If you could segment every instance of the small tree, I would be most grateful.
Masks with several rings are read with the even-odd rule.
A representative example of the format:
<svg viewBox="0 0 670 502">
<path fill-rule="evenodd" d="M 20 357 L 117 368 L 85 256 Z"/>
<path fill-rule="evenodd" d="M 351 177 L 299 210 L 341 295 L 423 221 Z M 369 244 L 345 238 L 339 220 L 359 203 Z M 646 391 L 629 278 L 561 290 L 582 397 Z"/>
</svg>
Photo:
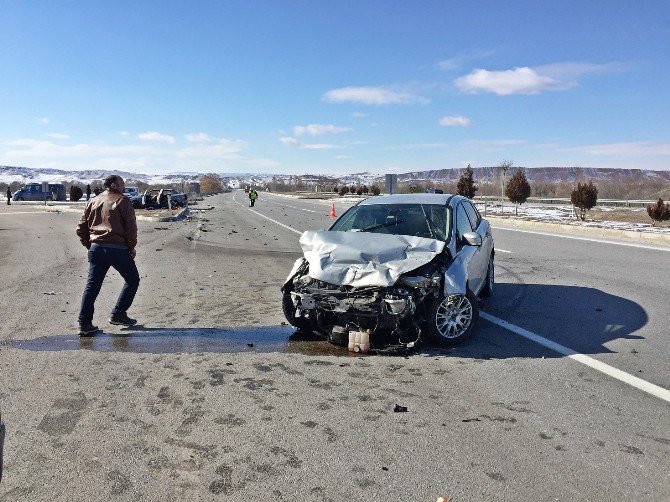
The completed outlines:
<svg viewBox="0 0 670 502">
<path fill-rule="evenodd" d="M 374 196 L 378 196 L 381 192 L 380 188 L 375 184 L 373 184 L 370 189 L 372 193 Z"/>
<path fill-rule="evenodd" d="M 524 171 L 519 168 L 511 178 L 506 188 L 505 194 L 513 203 L 517 204 L 515 207 L 515 214 L 518 215 L 518 204 L 522 204 L 526 202 L 531 193 L 531 189 Z"/>
<path fill-rule="evenodd" d="M 70 188 L 70 201 L 71 201 L 75 202 L 80 200 L 83 196 L 83 192 L 81 188 L 73 184 Z"/>
<path fill-rule="evenodd" d="M 662 222 L 660 221 L 670 220 L 670 203 L 665 203 L 660 197 L 656 203 L 656 204 L 647 206 L 647 211 L 648 215 L 652 218 L 653 222 L 652 226 L 655 226 L 656 222 Z"/>
<path fill-rule="evenodd" d="M 349 190 L 351 192 L 349 193 L 355 194 L 357 189 L 355 185 L 352 185 Z"/>
<path fill-rule="evenodd" d="M 342 196 L 346 195 L 349 191 L 348 187 L 344 186 L 339 189 L 339 195 Z"/>
<path fill-rule="evenodd" d="M 356 194 L 360 196 L 363 195 L 363 191 L 362 187 L 359 186 L 356 191 Z"/>
<path fill-rule="evenodd" d="M 580 217 L 583 222 L 585 220 L 586 212 L 595 206 L 597 201 L 598 191 L 597 189 L 590 179 L 587 184 L 578 183 L 577 188 L 574 189 L 571 195 L 571 201 L 573 205 L 580 209 Z"/>
<path fill-rule="evenodd" d="M 337 186 L 336 185 L 333 189 L 333 193 L 339 193 L 339 190 Z"/>
<path fill-rule="evenodd" d="M 474 183 L 473 178 L 473 171 L 469 163 L 465 171 L 460 177 L 457 183 L 457 193 L 470 199 L 473 199 L 478 188 Z"/>
<path fill-rule="evenodd" d="M 364 194 L 368 194 L 369 192 L 369 187 L 368 189 L 367 185 L 363 185 L 362 188 L 362 193 Z"/>
</svg>

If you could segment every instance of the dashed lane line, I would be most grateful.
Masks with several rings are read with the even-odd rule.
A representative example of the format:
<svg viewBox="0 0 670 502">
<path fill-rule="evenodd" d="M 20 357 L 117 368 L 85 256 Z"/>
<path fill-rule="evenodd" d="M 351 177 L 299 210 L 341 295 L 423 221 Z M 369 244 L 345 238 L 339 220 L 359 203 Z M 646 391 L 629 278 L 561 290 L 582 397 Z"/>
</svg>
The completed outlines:
<svg viewBox="0 0 670 502">
<path fill-rule="evenodd" d="M 271 218 L 262 214 L 243 204 L 237 201 L 236 197 L 237 196 L 233 195 L 234 202 L 259 216 L 268 220 L 288 230 L 298 234 L 302 235 L 303 232 L 295 229 L 289 226 Z"/>
<path fill-rule="evenodd" d="M 480 311 L 479 315 L 488 321 L 536 343 L 550 349 L 576 361 L 609 376 L 640 390 L 670 403 L 670 390 L 661 387 L 646 381 L 585 355 L 510 323 L 485 312 Z"/>
<path fill-rule="evenodd" d="M 609 376 L 640 390 L 670 403 L 670 390 L 661 387 L 646 381 L 585 355 L 501 319 L 485 312 L 480 311 L 479 315 L 488 321 L 516 334 L 576 361 Z M 302 234 L 302 232 L 266 216 L 250 208 L 247 208 L 252 212 L 289 230 L 298 234 Z M 236 203 L 246 207 L 240 203 L 233 197 Z"/>
</svg>

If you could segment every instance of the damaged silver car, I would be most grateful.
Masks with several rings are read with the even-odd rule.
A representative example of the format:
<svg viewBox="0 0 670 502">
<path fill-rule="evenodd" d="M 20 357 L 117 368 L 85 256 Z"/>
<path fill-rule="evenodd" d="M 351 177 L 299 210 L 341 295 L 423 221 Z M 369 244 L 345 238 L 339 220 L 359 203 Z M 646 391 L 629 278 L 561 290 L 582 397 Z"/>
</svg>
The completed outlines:
<svg viewBox="0 0 670 502">
<path fill-rule="evenodd" d="M 461 342 L 470 336 L 479 313 L 477 297 L 492 295 L 494 283 L 494 245 L 490 225 L 467 198 L 449 194 L 398 194 L 365 199 L 345 212 L 328 230 L 304 232 L 299 240 L 305 256 L 297 260 L 282 288 L 284 313 L 289 323 L 303 331 L 321 333 L 333 343 L 362 351 L 412 347 L 421 339 L 448 344 Z"/>
</svg>

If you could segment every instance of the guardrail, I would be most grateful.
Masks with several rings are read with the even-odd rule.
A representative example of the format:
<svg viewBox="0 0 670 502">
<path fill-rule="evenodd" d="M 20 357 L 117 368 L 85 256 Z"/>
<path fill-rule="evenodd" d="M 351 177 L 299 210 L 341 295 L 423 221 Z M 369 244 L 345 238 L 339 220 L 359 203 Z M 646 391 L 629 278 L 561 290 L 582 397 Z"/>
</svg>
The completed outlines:
<svg viewBox="0 0 670 502">
<path fill-rule="evenodd" d="M 645 208 L 651 204 L 655 204 L 656 200 L 627 200 L 605 199 L 598 199 L 596 206 L 617 207 L 640 207 Z M 570 198 L 551 198 L 529 197 L 526 202 L 528 203 L 551 204 L 571 205 L 571 202 Z M 500 202 L 501 198 L 498 196 L 476 196 L 474 201 L 489 202 Z M 504 204 L 514 204 L 505 197 Z"/>
</svg>

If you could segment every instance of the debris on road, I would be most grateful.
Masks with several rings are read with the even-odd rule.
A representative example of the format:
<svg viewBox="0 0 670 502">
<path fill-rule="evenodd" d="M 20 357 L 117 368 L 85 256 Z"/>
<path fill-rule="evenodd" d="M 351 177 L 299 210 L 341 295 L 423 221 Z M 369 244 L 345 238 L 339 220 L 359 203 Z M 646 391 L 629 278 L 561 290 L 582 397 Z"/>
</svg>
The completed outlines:
<svg viewBox="0 0 670 502">
<path fill-rule="evenodd" d="M 405 406 L 403 406 L 396 404 L 395 405 L 394 412 L 398 413 L 403 412 L 407 412 L 408 410 L 409 409 Z"/>
</svg>

